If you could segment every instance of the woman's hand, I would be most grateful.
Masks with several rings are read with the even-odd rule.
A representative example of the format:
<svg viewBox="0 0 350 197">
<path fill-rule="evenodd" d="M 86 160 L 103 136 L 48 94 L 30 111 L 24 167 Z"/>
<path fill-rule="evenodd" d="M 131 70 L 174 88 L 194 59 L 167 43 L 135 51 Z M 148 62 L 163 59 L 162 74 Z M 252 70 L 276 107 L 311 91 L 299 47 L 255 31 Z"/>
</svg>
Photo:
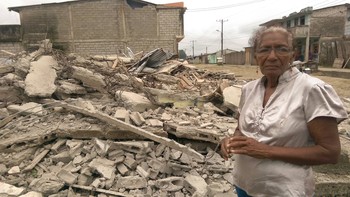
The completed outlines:
<svg viewBox="0 0 350 197">
<path fill-rule="evenodd" d="M 227 145 L 229 148 L 228 152 L 230 153 L 247 155 L 256 158 L 261 159 L 268 158 L 270 146 L 263 143 L 259 142 L 255 139 L 244 136 L 234 136 L 236 137 L 231 137 Z"/>
<path fill-rule="evenodd" d="M 221 151 L 223 156 L 225 160 L 227 160 L 230 154 L 242 154 L 261 159 L 269 157 L 268 156 L 268 151 L 271 147 L 267 145 L 259 142 L 252 138 L 247 137 L 243 136 L 231 136 L 233 137 L 228 137 L 224 138 L 221 142 Z"/>
</svg>

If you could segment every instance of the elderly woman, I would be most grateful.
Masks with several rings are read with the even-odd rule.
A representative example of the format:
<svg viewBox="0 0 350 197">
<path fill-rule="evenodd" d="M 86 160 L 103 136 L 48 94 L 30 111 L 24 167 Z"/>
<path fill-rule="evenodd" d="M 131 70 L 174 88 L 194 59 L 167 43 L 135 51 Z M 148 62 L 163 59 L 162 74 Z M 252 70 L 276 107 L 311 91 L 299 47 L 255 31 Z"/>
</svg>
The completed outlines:
<svg viewBox="0 0 350 197">
<path fill-rule="evenodd" d="M 340 99 L 332 87 L 324 82 L 301 72 L 296 68 L 291 66 L 293 59 L 292 34 L 282 27 L 267 27 L 257 30 L 250 41 L 255 50 L 255 57 L 262 73 L 264 76 L 243 86 L 239 113 L 238 126 L 233 136 L 226 137 L 221 143 L 221 150 L 226 160 L 231 154 L 235 154 L 234 178 L 238 197 L 245 196 L 312 196 L 314 192 L 314 178 L 310 165 L 333 164 L 337 163 L 340 153 L 340 143 L 338 133 L 337 124 L 348 117 Z"/>
</svg>

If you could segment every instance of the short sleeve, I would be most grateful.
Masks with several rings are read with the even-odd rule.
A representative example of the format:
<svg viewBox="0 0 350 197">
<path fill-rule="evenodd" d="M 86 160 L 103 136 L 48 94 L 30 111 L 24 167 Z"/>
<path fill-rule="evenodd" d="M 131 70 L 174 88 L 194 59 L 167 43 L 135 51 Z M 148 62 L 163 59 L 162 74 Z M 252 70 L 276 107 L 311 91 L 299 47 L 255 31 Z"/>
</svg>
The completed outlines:
<svg viewBox="0 0 350 197">
<path fill-rule="evenodd" d="M 324 84 L 315 84 L 310 90 L 307 95 L 304 105 L 305 114 L 307 122 L 309 122 L 315 118 L 323 116 L 328 117 L 335 117 L 338 123 L 348 118 L 347 113 L 341 100 L 333 88 L 328 84 L 322 83 Z"/>
</svg>

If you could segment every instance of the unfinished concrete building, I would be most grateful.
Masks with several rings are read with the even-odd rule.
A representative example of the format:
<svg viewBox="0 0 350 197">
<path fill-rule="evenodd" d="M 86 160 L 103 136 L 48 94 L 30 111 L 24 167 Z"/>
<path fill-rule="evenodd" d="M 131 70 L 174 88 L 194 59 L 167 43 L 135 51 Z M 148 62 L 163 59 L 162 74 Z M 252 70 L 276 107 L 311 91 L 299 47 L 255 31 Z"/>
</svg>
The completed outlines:
<svg viewBox="0 0 350 197">
<path fill-rule="evenodd" d="M 350 4 L 342 4 L 334 6 L 313 10 L 313 7 L 308 7 L 296 12 L 291 13 L 281 19 L 274 19 L 260 25 L 263 26 L 268 26 L 279 25 L 287 28 L 295 34 L 296 60 L 307 61 L 314 61 L 321 65 L 332 65 L 336 59 L 342 60 L 344 65 L 350 56 Z"/>
<path fill-rule="evenodd" d="M 59 3 L 54 3 L 16 7 L 11 7 L 8 9 L 19 13 L 21 25 L 20 32 L 20 40 L 25 50 L 37 46 L 38 42 L 45 39 L 49 39 L 53 42 L 54 48 L 58 48 L 68 52 L 72 52 L 84 55 L 103 54 L 115 54 L 121 52 L 127 53 L 127 46 L 134 52 L 147 51 L 157 48 L 162 48 L 166 51 L 177 54 L 178 48 L 178 44 L 184 37 L 184 23 L 183 16 L 186 9 L 183 7 L 183 3 L 179 3 L 159 5 L 139 0 L 79 0 L 67 2 Z"/>
</svg>

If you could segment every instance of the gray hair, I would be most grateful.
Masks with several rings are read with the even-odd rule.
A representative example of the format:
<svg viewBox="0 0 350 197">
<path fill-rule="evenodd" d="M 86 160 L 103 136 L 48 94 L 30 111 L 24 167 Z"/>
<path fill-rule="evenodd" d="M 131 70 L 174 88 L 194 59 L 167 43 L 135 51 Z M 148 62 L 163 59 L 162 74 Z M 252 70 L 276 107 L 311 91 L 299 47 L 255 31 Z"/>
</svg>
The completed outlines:
<svg viewBox="0 0 350 197">
<path fill-rule="evenodd" d="M 263 34 L 270 32 L 279 32 L 287 35 L 288 43 L 289 46 L 292 50 L 293 48 L 293 34 L 286 29 L 280 26 L 274 26 L 268 27 L 264 26 L 254 31 L 250 39 L 249 40 L 249 45 L 255 50 L 259 47 Z"/>
</svg>

